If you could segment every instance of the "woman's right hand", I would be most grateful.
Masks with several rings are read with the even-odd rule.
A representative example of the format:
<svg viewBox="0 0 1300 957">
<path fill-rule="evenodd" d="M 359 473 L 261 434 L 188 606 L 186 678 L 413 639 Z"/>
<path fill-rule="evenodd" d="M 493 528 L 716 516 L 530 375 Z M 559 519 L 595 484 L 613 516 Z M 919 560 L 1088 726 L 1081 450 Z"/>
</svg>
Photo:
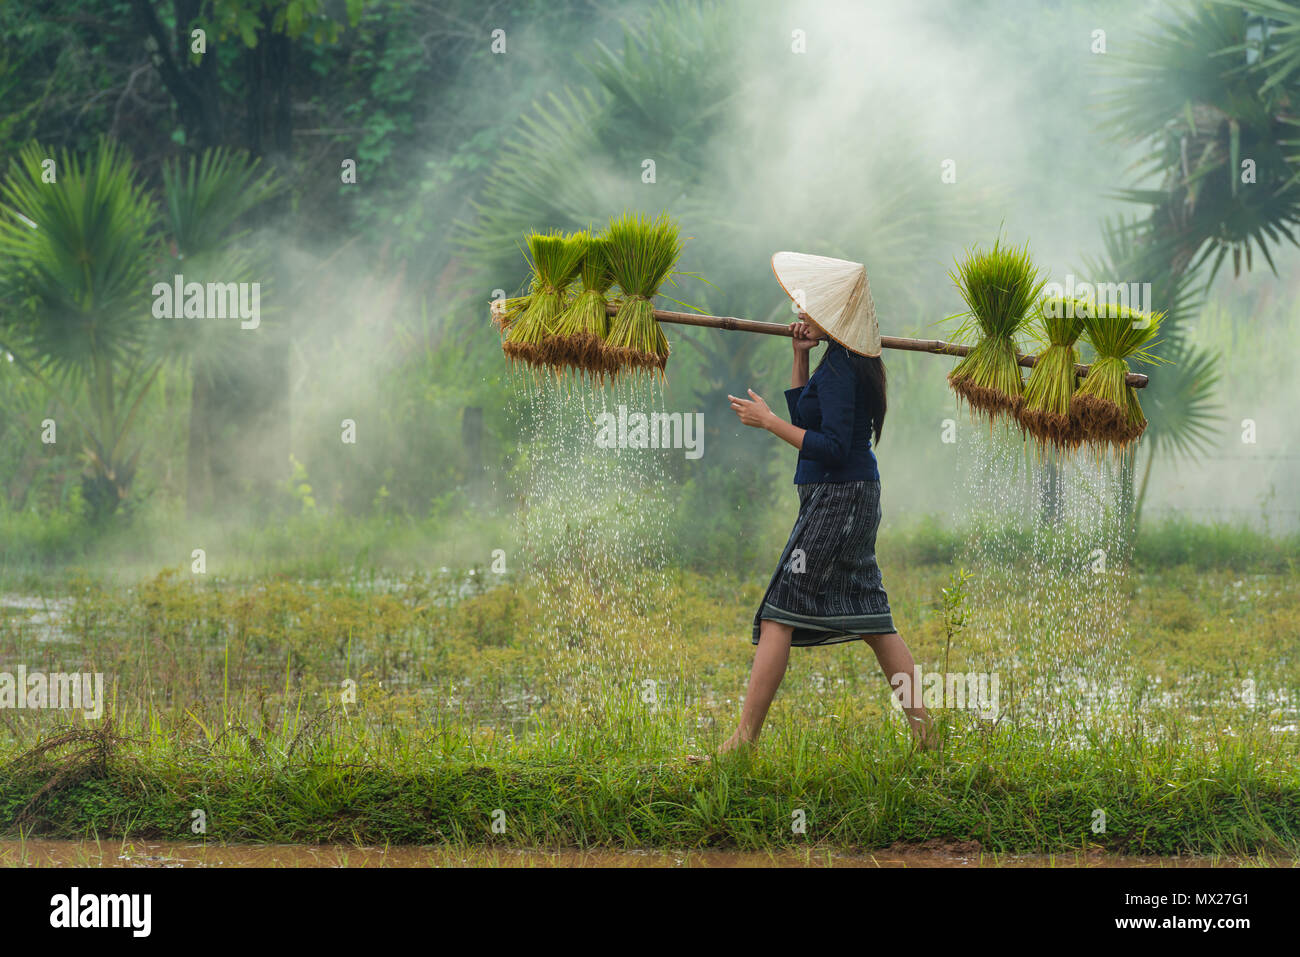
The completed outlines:
<svg viewBox="0 0 1300 957">
<path fill-rule="evenodd" d="M 806 314 L 800 313 L 800 318 L 789 325 L 792 331 L 792 343 L 795 354 L 807 353 L 818 346 L 820 340 L 809 323 Z"/>
</svg>

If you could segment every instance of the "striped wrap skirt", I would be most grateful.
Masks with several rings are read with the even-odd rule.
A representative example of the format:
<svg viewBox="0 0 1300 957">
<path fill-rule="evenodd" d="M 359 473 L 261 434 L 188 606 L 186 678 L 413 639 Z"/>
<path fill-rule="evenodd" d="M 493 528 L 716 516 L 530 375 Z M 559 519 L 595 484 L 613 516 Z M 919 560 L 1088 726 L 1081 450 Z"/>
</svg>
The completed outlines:
<svg viewBox="0 0 1300 957">
<path fill-rule="evenodd" d="M 798 646 L 826 645 L 856 639 L 863 635 L 888 634 L 896 630 L 875 555 L 875 540 L 881 517 L 879 481 L 798 484 L 800 508 L 792 533 L 753 620 L 752 644 L 758 644 L 762 619 L 793 626 L 792 644 Z"/>
</svg>

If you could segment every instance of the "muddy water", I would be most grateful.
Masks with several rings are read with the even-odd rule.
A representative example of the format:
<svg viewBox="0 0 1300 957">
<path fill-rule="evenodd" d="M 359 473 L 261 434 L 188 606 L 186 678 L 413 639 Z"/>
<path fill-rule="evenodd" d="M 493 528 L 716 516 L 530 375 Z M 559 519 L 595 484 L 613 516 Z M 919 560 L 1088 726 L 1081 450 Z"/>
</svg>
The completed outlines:
<svg viewBox="0 0 1300 957">
<path fill-rule="evenodd" d="M 901 846 L 872 852 L 850 853 L 825 849 L 773 852 L 694 850 L 689 851 L 580 849 L 534 850 L 444 847 L 409 847 L 368 848 L 337 845 L 244 845 L 36 840 L 0 840 L 0 867 L 48 866 L 166 868 L 185 867 L 740 867 L 1164 867 L 1242 866 L 1248 864 L 1292 865 L 1296 862 L 1256 859 L 1168 857 L 1130 857 L 1098 854 L 1034 855 L 994 855 L 968 846 Z"/>
</svg>

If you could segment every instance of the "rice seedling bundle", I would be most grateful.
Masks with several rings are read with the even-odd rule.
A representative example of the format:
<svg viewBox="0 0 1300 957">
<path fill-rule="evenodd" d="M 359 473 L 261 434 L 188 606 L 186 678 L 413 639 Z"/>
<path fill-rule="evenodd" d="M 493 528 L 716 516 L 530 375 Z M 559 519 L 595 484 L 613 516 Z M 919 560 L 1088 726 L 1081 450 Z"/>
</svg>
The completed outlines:
<svg viewBox="0 0 1300 957">
<path fill-rule="evenodd" d="M 1084 436 L 1079 420 L 1071 415 L 1071 401 L 1078 384 L 1075 366 L 1078 361 L 1078 352 L 1075 344 L 1083 331 L 1083 311 L 1089 307 L 1088 302 L 1060 297 L 1045 299 L 1040 305 L 1040 315 L 1045 345 L 1025 385 L 1018 417 L 1022 427 L 1043 446 L 1051 446 L 1059 450 L 1072 450 L 1082 443 Z"/>
<path fill-rule="evenodd" d="M 1071 413 L 1079 422 L 1087 440 L 1098 445 L 1108 444 L 1118 450 L 1137 440 L 1146 428 L 1146 419 L 1135 391 L 1126 382 L 1129 360 L 1156 361 L 1147 349 L 1157 335 L 1164 313 L 1143 313 L 1121 305 L 1102 304 L 1086 310 L 1083 320 L 1084 334 L 1096 353 L 1087 375 L 1071 400 Z"/>
<path fill-rule="evenodd" d="M 540 284 L 535 274 L 531 280 L 528 293 L 522 296 L 512 297 L 492 300 L 490 308 L 492 321 L 502 333 L 508 332 L 511 326 L 527 307 L 532 297 L 540 288 Z"/>
<path fill-rule="evenodd" d="M 609 240 L 603 237 L 594 237 L 589 240 L 584 258 L 580 267 L 581 289 L 559 318 L 552 344 L 554 353 L 557 358 L 594 378 L 616 374 L 618 367 L 616 359 L 607 352 L 605 344 L 610 330 L 607 295 L 614 281 L 609 266 Z"/>
<path fill-rule="evenodd" d="M 981 338 L 947 377 L 951 388 L 975 410 L 984 412 L 994 420 L 1003 417 L 1014 419 L 1023 400 L 1023 382 L 1015 339 L 1030 320 L 1030 313 L 1046 281 L 1034 266 L 1026 248 L 1003 247 L 998 240 L 989 251 L 971 251 L 951 275 L 968 307 L 968 317 L 961 327 L 962 333 L 977 328 Z"/>
<path fill-rule="evenodd" d="M 584 232 L 567 237 L 561 234 L 532 232 L 526 240 L 534 273 L 533 290 L 527 297 L 527 301 L 509 321 L 503 349 L 510 358 L 535 366 L 555 366 L 556 350 L 550 342 L 558 319 L 565 307 L 565 289 L 579 271 L 590 236 Z M 502 315 L 509 315 L 508 307 Z"/>
<path fill-rule="evenodd" d="M 606 232 L 610 273 L 623 292 L 623 298 L 612 323 L 605 347 L 607 355 L 619 367 L 663 371 L 669 353 L 669 345 L 655 316 L 651 300 L 662 283 L 671 275 L 682 248 L 678 225 L 665 214 L 654 220 L 639 213 L 628 213 L 611 221 Z"/>
</svg>

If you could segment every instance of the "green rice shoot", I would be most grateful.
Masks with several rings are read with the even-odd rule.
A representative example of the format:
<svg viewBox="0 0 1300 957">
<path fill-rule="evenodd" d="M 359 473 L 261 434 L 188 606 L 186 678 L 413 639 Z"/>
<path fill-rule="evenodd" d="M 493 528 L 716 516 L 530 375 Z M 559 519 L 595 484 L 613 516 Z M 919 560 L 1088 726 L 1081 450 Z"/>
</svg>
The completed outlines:
<svg viewBox="0 0 1300 957">
<path fill-rule="evenodd" d="M 661 375 L 670 351 L 668 342 L 653 313 L 652 298 L 672 273 L 682 250 L 679 226 L 666 213 L 653 220 L 641 213 L 627 213 L 611 220 L 605 235 L 609 241 L 608 251 L 610 272 L 624 294 L 617 313 L 611 325 L 605 348 L 619 368 L 654 370 Z"/>
<path fill-rule="evenodd" d="M 536 367 L 555 367 L 556 350 L 550 343 L 558 320 L 565 307 L 565 289 L 580 270 L 589 237 L 585 232 L 569 237 L 553 231 L 548 233 L 532 232 L 526 239 L 536 288 L 528 297 L 528 302 L 511 322 L 503 346 L 505 353 L 512 359 Z"/>
<path fill-rule="evenodd" d="M 540 288 L 540 282 L 535 272 L 529 282 L 529 288 L 527 294 L 492 301 L 491 310 L 492 321 L 502 333 L 507 333 L 513 324 L 527 307 L 532 297 Z"/>
<path fill-rule="evenodd" d="M 1054 297 L 1042 300 L 1039 309 L 1042 346 L 1038 359 L 1023 390 L 1023 400 L 1018 417 L 1026 432 L 1033 437 L 1041 448 L 1050 447 L 1057 451 L 1072 451 L 1082 443 L 1084 437 L 1081 425 L 1071 414 L 1071 401 L 1079 382 L 1075 367 L 1079 360 L 1076 343 L 1083 331 L 1083 312 L 1089 305 L 1081 300 Z"/>
<path fill-rule="evenodd" d="M 609 266 L 609 240 L 601 235 L 590 239 L 580 269 L 581 289 L 559 318 L 553 343 L 556 351 L 566 363 L 593 379 L 611 376 L 617 372 L 617 360 L 606 351 L 605 345 L 610 329 L 607 295 L 614 282 Z"/>
<path fill-rule="evenodd" d="M 1046 281 L 1034 266 L 1027 247 L 1004 247 L 999 239 L 988 251 L 971 250 L 950 275 L 967 305 L 966 318 L 957 332 L 962 336 L 977 331 L 980 337 L 971 352 L 960 361 L 948 376 L 950 387 L 973 408 L 988 414 L 992 422 L 1002 418 L 1015 421 L 1023 396 L 1023 380 L 1019 365 L 1016 338 L 1030 321 L 1032 309 Z"/>
<path fill-rule="evenodd" d="M 1157 336 L 1164 313 L 1146 313 L 1121 305 L 1106 304 L 1088 309 L 1083 319 L 1084 335 L 1097 354 L 1087 374 L 1072 400 L 1071 411 L 1080 423 L 1088 440 L 1097 445 L 1109 445 L 1118 452 L 1138 439 L 1146 428 L 1146 421 L 1136 391 L 1126 383 L 1130 360 L 1152 362 L 1159 361 L 1149 351 Z"/>
</svg>

